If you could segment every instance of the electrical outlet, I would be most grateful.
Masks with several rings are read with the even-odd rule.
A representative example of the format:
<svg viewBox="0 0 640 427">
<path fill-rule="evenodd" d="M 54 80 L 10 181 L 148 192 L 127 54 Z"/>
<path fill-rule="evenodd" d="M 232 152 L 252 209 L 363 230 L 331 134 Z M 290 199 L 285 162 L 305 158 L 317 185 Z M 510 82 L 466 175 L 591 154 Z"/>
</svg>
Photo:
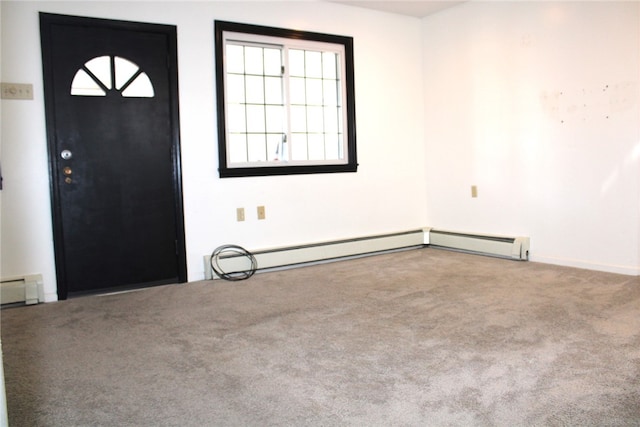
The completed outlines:
<svg viewBox="0 0 640 427">
<path fill-rule="evenodd" d="M 6 83 L 1 83 L 0 86 L 1 90 L 0 93 L 2 99 L 12 99 L 33 100 L 33 88 L 32 84 Z"/>
<path fill-rule="evenodd" d="M 478 190 L 476 185 L 472 185 L 471 188 L 471 197 L 473 198 L 477 198 L 478 196 Z"/>
<path fill-rule="evenodd" d="M 245 221 L 245 213 L 244 208 L 237 208 L 236 212 L 237 216 L 237 221 L 240 222 Z"/>
<path fill-rule="evenodd" d="M 257 215 L 259 220 L 264 220 L 266 217 L 265 206 L 258 206 L 257 209 Z"/>
</svg>

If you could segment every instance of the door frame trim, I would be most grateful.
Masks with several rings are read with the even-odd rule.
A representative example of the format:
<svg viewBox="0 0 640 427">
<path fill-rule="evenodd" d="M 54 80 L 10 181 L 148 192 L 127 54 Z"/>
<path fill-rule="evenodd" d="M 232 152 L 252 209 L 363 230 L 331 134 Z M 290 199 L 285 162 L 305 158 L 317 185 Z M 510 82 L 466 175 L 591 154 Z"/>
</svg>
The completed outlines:
<svg viewBox="0 0 640 427">
<path fill-rule="evenodd" d="M 185 235 L 180 140 L 177 41 L 177 29 L 175 25 L 157 24 L 55 14 L 39 12 L 42 62 L 43 69 L 46 134 L 48 153 L 49 179 L 51 199 L 54 250 L 58 300 L 67 299 L 69 293 L 66 275 L 66 256 L 64 252 L 62 220 L 60 200 L 60 188 L 57 164 L 56 126 L 54 113 L 55 97 L 53 89 L 54 79 L 51 71 L 52 61 L 52 46 L 51 27 L 57 25 L 79 26 L 166 34 L 168 59 L 169 101 L 171 129 L 173 183 L 176 220 L 176 246 L 178 277 L 179 284 L 187 281 L 186 243 Z"/>
</svg>

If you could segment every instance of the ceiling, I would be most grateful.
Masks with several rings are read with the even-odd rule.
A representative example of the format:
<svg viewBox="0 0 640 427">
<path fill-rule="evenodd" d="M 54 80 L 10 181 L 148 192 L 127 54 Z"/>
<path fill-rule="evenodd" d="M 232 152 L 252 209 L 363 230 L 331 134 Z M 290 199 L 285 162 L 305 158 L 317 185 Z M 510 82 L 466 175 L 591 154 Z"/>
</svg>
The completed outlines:
<svg viewBox="0 0 640 427">
<path fill-rule="evenodd" d="M 332 2 L 393 13 L 421 18 L 465 2 L 466 1 L 448 0 L 417 0 L 411 1 L 391 0 L 383 1 L 351 0 L 346 1 L 342 0 L 328 0 Z"/>
</svg>

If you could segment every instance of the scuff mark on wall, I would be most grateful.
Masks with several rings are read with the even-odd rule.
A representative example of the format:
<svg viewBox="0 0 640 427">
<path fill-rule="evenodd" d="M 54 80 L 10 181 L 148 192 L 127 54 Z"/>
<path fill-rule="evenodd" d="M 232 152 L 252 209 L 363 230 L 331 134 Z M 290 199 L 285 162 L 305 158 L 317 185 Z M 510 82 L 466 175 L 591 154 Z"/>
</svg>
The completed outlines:
<svg viewBox="0 0 640 427">
<path fill-rule="evenodd" d="M 631 110 L 637 106 L 640 96 L 638 82 L 621 82 L 614 84 L 604 84 L 598 88 L 583 88 L 579 90 L 560 90 L 542 91 L 540 97 L 542 109 L 549 118 L 562 124 L 614 118 L 615 114 Z"/>
</svg>

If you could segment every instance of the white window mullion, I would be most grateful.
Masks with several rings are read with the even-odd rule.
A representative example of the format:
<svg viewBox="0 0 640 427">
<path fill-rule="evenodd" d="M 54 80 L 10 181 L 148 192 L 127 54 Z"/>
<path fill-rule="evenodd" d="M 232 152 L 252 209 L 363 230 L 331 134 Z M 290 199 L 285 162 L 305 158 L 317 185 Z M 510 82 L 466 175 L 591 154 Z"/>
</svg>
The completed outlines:
<svg viewBox="0 0 640 427">
<path fill-rule="evenodd" d="M 283 93 L 284 105 L 284 120 L 285 124 L 284 128 L 286 144 L 286 162 L 292 162 L 292 145 L 291 122 L 290 118 L 291 116 L 291 106 L 290 83 L 290 76 L 289 72 L 290 68 L 289 59 L 289 48 L 285 45 L 283 48 L 283 87 L 284 95 Z"/>
<path fill-rule="evenodd" d="M 266 78 L 265 59 L 265 53 L 263 48 L 262 53 L 262 65 L 263 71 L 262 79 L 262 83 L 263 111 L 263 116 L 265 125 L 264 134 L 264 146 L 265 158 L 267 162 L 272 161 L 272 157 L 269 151 L 269 136 L 267 108 L 267 90 L 266 86 L 267 82 Z"/>
<path fill-rule="evenodd" d="M 246 58 L 246 46 L 242 46 L 242 67 L 244 90 L 243 102 L 244 118 L 244 131 L 245 153 L 246 153 L 245 160 L 248 162 L 250 158 L 249 125 L 248 124 L 249 120 L 248 113 L 248 101 L 247 97 L 248 89 L 247 81 Z"/>
</svg>

